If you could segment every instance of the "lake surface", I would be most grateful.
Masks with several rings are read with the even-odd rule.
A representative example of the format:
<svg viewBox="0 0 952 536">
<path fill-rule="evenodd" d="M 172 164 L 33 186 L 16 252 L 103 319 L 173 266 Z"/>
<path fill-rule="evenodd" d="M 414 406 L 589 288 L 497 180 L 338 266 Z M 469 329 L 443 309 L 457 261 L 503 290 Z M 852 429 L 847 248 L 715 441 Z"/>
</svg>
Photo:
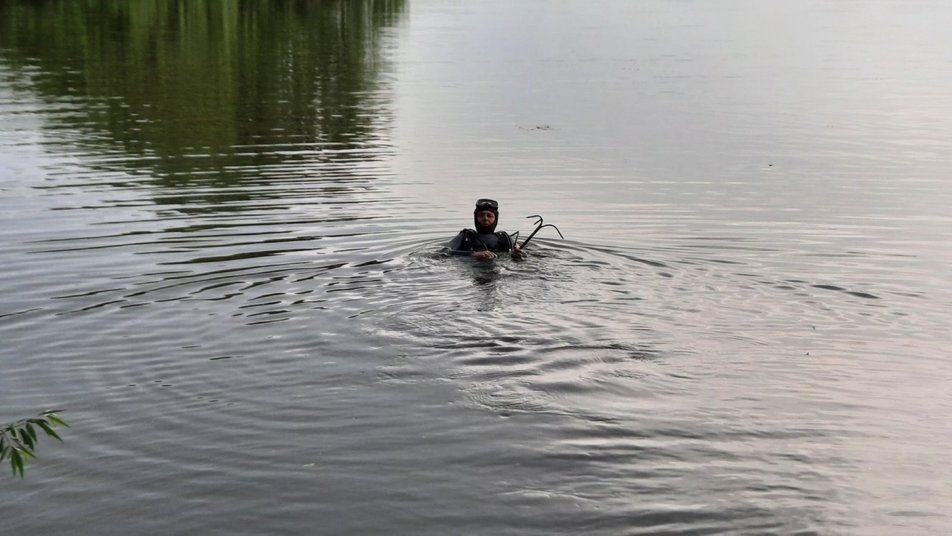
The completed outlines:
<svg viewBox="0 0 952 536">
<path fill-rule="evenodd" d="M 802 1 L 399 1 L 259 2 L 0 1 L 0 424 L 56 407 L 70 423 L 62 444 L 44 439 L 22 482 L 1 471 L 0 513 L 5 531 L 44 534 L 609 534 L 940 534 L 952 527 L 952 365 L 948 359 L 952 276 L 952 4 L 940 0 Z M 536 213 L 563 232 L 540 232 L 524 261 L 473 262 L 440 256 L 439 246 L 472 221 L 472 203 L 481 196 L 500 200 L 500 228 L 528 236 Z"/>
</svg>

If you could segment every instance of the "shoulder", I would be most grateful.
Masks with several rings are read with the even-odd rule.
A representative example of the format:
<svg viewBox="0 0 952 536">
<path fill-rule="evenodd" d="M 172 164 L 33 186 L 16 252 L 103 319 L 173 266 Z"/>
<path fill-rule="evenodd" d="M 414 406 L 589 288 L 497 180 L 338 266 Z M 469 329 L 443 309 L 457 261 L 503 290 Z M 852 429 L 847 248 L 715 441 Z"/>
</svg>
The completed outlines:
<svg viewBox="0 0 952 536">
<path fill-rule="evenodd" d="M 452 249 L 460 250 L 469 248 L 474 241 L 476 235 L 476 231 L 469 229 L 463 229 L 449 242 L 448 246 Z"/>
</svg>

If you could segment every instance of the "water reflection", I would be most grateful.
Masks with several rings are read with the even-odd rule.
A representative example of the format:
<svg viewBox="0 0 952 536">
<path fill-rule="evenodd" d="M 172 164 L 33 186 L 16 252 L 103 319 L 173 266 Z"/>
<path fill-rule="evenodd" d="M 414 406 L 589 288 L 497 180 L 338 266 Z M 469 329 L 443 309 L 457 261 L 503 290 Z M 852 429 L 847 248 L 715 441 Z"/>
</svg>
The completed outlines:
<svg viewBox="0 0 952 536">
<path fill-rule="evenodd" d="M 380 39 L 405 9 L 402 0 L 229 2 L 171 0 L 139 2 L 92 1 L 7 2 L 0 4 L 0 59 L 49 107 L 54 108 L 44 126 L 52 138 L 68 137 L 85 166 L 97 172 L 79 179 L 88 186 L 135 188 L 145 185 L 163 189 L 153 193 L 155 203 L 185 213 L 244 211 L 248 201 L 257 200 L 257 210 L 282 210 L 266 203 L 269 199 L 310 196 L 314 192 L 291 186 L 295 180 L 321 178 L 333 183 L 320 192 L 331 197 L 367 187 L 353 172 L 388 151 L 382 131 L 389 115 Z M 285 186 L 278 190 L 270 187 L 279 182 Z"/>
</svg>

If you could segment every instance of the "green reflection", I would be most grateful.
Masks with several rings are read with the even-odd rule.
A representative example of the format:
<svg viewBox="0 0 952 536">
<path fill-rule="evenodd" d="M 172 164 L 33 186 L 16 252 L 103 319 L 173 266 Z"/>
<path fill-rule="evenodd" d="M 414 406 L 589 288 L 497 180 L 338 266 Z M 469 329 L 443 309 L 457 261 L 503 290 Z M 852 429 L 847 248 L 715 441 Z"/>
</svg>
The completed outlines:
<svg viewBox="0 0 952 536">
<path fill-rule="evenodd" d="M 92 154 L 117 153 L 126 157 L 101 165 L 127 171 L 146 170 L 161 186 L 178 187 L 193 184 L 226 186 L 240 180 L 264 180 L 250 171 L 277 161 L 353 159 L 343 149 L 379 144 L 380 123 L 387 118 L 382 55 L 383 34 L 404 10 L 404 0 L 270 1 L 175 0 L 53 0 L 49 1 L 0 1 L 0 60 L 48 104 L 68 103 L 70 112 L 50 113 L 47 125 L 79 134 L 72 141 Z M 320 155 L 292 156 L 293 151 L 265 151 L 271 145 L 329 149 Z"/>
</svg>

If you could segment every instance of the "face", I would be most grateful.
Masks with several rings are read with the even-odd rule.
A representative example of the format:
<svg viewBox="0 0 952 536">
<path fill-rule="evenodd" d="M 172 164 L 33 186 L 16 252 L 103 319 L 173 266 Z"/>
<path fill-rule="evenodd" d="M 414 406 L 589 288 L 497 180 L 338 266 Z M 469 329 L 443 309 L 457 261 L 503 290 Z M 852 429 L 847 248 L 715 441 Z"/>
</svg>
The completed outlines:
<svg viewBox="0 0 952 536">
<path fill-rule="evenodd" d="M 496 214 L 491 211 L 485 210 L 481 210 L 476 213 L 476 220 L 480 226 L 491 227 L 495 223 L 496 219 Z"/>
</svg>

